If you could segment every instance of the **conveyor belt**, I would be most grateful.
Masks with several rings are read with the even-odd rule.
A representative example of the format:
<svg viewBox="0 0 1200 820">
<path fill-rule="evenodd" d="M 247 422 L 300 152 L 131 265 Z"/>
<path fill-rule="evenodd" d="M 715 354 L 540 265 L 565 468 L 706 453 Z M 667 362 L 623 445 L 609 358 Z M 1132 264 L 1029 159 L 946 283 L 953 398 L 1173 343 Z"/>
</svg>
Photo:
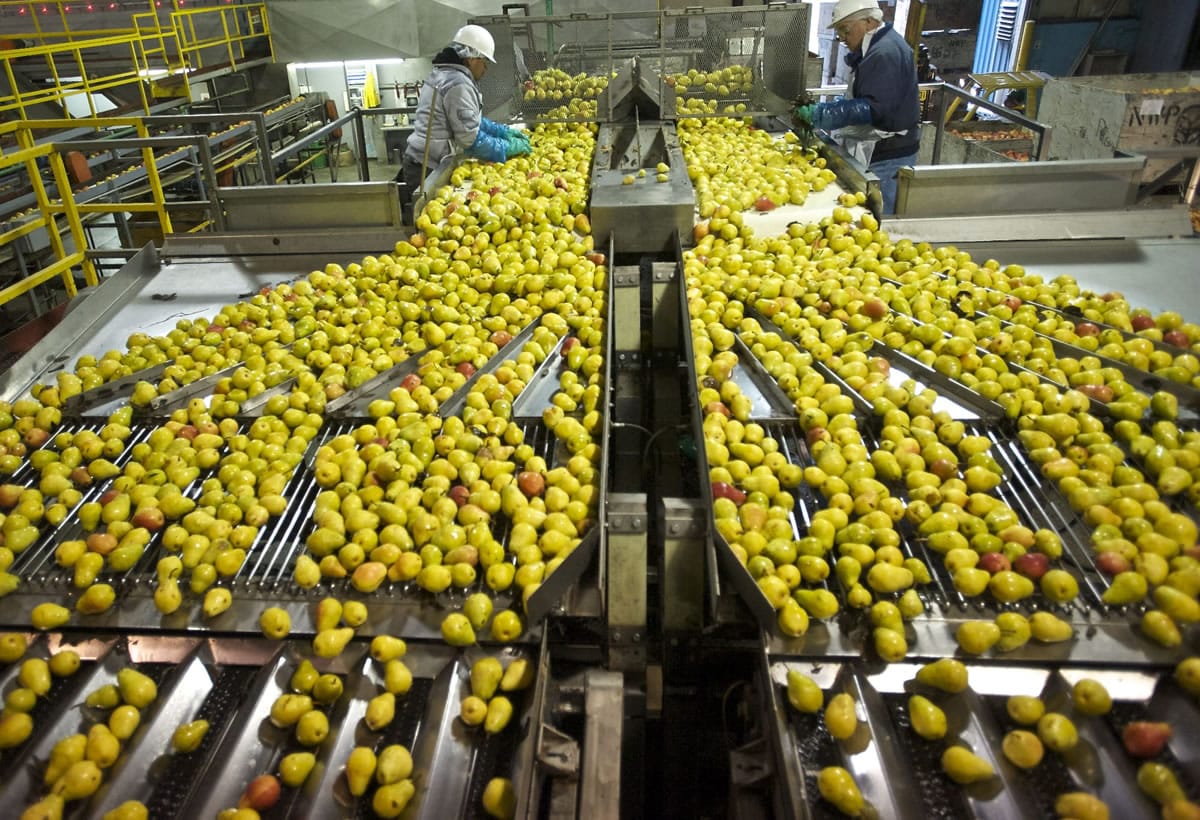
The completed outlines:
<svg viewBox="0 0 1200 820">
<path fill-rule="evenodd" d="M 342 770 L 351 750 L 361 744 L 379 751 L 391 744 L 403 744 L 412 753 L 416 793 L 405 817 L 484 817 L 480 795 L 491 777 L 523 778 L 532 764 L 533 724 L 539 722 L 535 698 L 539 660 L 536 649 L 473 648 L 465 654 L 440 644 L 410 644 L 402 660 L 414 675 L 411 690 L 396 696 L 395 719 L 375 732 L 361 722 L 370 699 L 384 692 L 382 666 L 368 656 L 366 642 L 354 641 L 340 657 L 330 660 L 316 659 L 304 641 L 174 639 L 130 634 L 121 639 L 74 644 L 85 662 L 73 676 L 58 680 L 34 712 L 35 732 L 29 741 L 0 753 L 0 763 L 9 774 L 0 788 L 0 814 L 13 818 L 45 792 L 40 780 L 51 749 L 61 739 L 107 718 L 107 711 L 82 704 L 87 694 L 116 680 L 118 671 L 131 666 L 156 682 L 157 698 L 141 711 L 141 723 L 114 766 L 104 773 L 104 787 L 73 816 L 97 816 L 127 800 L 141 800 L 155 817 L 213 817 L 220 809 L 235 806 L 246 784 L 257 775 L 275 773 L 284 755 L 305 750 L 315 753 L 318 761 L 303 788 L 285 787 L 271 816 L 326 818 L 371 817 L 370 802 L 374 786 L 360 799 L 349 795 Z M 289 680 L 301 659 L 311 659 L 319 671 L 340 676 L 344 694 L 323 709 L 329 718 L 329 735 L 321 744 L 305 747 L 291 729 L 277 727 L 268 719 L 276 697 L 289 691 Z M 505 668 L 518 657 L 533 665 L 534 675 L 522 690 L 503 692 L 515 708 L 507 728 L 493 735 L 459 720 L 460 700 L 470 693 L 469 673 L 472 663 L 485 656 L 496 657 Z M 177 727 L 202 718 L 211 724 L 200 746 L 190 753 L 172 753 L 171 737 Z M 31 644 L 26 657 L 46 657 L 69 646 L 43 636 Z M 9 689 L 20 664 L 0 668 L 0 688 Z"/>
<path fill-rule="evenodd" d="M 791 660 L 768 660 L 761 673 L 771 739 L 784 768 L 785 800 L 790 817 L 838 817 L 843 815 L 819 796 L 815 778 L 822 766 L 846 766 L 877 816 L 893 818 L 1053 817 L 1055 797 L 1065 792 L 1087 791 L 1105 800 L 1113 817 L 1146 818 L 1159 816 L 1159 807 L 1135 785 L 1138 761 L 1124 752 L 1120 733 L 1133 720 L 1165 721 L 1177 728 L 1163 753 L 1151 759 L 1172 769 L 1186 793 L 1195 795 L 1198 751 L 1194 736 L 1182 729 L 1200 718 L 1198 707 L 1164 672 L 1116 670 L 1102 667 L 1047 669 L 1007 664 L 970 667 L 970 689 L 952 695 L 914 681 L 917 664 L 894 664 L 880 669 L 863 662 L 827 663 Z M 1014 694 L 1041 697 L 1047 711 L 1063 713 L 1075 723 L 1081 741 L 1063 754 L 1047 749 L 1041 764 L 1024 771 L 1011 764 L 1000 751 L 1004 734 L 1019 727 L 1035 732 L 1035 727 L 1018 725 L 1006 712 L 1007 697 Z M 835 693 L 853 694 L 860 726 L 847 741 L 831 738 L 822 714 L 801 714 L 787 702 L 786 681 L 789 669 L 811 676 L 829 700 Z M 941 754 L 952 744 L 963 744 L 993 765 L 997 776 L 969 786 L 956 785 L 941 769 Z M 944 740 L 925 740 L 912 731 L 907 699 L 915 693 L 927 697 L 946 713 L 947 731 Z M 1072 706 L 1071 687 L 1083 677 L 1100 681 L 1114 699 L 1109 714 L 1090 718 Z"/>
</svg>

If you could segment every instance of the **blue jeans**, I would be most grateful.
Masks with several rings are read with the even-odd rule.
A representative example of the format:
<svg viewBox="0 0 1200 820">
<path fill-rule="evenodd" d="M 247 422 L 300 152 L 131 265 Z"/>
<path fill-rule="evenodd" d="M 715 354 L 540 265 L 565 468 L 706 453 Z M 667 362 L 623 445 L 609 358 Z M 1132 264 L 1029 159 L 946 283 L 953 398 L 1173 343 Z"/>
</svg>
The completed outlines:
<svg viewBox="0 0 1200 820">
<path fill-rule="evenodd" d="M 909 155 L 872 162 L 867 168 L 878 176 L 883 202 L 883 214 L 894 214 L 895 210 L 898 187 L 897 175 L 900 167 L 915 165 L 917 157 L 916 151 Z"/>
</svg>

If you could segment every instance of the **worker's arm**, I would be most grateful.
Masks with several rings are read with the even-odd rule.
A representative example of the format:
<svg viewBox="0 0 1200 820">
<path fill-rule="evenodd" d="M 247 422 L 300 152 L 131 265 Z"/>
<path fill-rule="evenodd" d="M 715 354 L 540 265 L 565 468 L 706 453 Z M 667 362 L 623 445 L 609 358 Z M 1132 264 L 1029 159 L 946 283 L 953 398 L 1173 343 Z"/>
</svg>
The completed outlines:
<svg viewBox="0 0 1200 820">
<path fill-rule="evenodd" d="M 868 100 L 861 98 L 841 99 L 832 102 L 820 103 L 812 107 L 809 117 L 812 125 L 817 128 L 830 131 L 854 125 L 864 125 L 872 123 L 872 109 Z"/>
<path fill-rule="evenodd" d="M 506 137 L 495 136 L 488 133 L 488 124 L 494 127 L 495 123 L 482 117 L 478 104 L 477 93 L 465 84 L 449 88 L 445 93 L 443 103 L 449 127 L 456 144 L 466 146 L 465 152 L 467 156 L 494 162 L 504 162 L 508 157 L 508 141 Z"/>
<path fill-rule="evenodd" d="M 526 132 L 491 120 L 486 117 L 481 117 L 480 124 L 481 130 L 490 136 L 498 138 L 516 147 L 514 140 L 524 144 L 526 149 L 530 148 L 530 138 Z M 513 150 L 508 150 L 508 157 L 516 155 Z M 527 149 L 516 153 L 530 153 Z"/>
</svg>

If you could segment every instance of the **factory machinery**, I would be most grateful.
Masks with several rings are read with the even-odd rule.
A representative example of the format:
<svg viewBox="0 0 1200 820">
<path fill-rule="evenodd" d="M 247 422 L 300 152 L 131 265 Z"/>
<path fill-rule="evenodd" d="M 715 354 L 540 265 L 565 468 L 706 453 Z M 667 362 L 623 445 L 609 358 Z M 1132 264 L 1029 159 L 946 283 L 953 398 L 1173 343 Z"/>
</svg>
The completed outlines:
<svg viewBox="0 0 1200 820">
<path fill-rule="evenodd" d="M 0 685 L 9 705 L 0 723 L 0 813 L 9 818 L 67 797 L 63 816 L 148 816 L 211 817 L 242 804 L 268 817 L 923 817 L 1190 817 L 1200 796 L 1196 651 L 1195 440 L 1200 393 L 1195 384 L 1194 288 L 1169 284 L 1195 252 L 1190 240 L 997 243 L 939 250 L 878 235 L 868 173 L 826 145 L 803 146 L 767 117 L 804 86 L 780 67 L 807 42 L 807 6 L 686 15 L 723 34 L 716 64 L 705 37 L 664 11 L 652 42 L 623 37 L 624 18 L 491 20 L 502 65 L 514 41 L 531 69 L 589 80 L 583 95 L 516 85 L 507 115 L 535 129 L 533 157 L 494 167 L 451 161 L 433 171 L 414 233 L 397 225 L 394 183 L 244 192 L 224 198 L 228 232 L 171 236 L 92 290 L 0 380 L 6 430 L 0 507 L 5 514 Z M 719 132 L 811 181 L 785 204 L 756 191 L 743 218 L 707 200 L 721 164 L 686 157 Z M 534 231 L 519 268 L 470 268 L 461 210 L 488 220 L 496 243 Z M 404 334 L 362 333 L 378 297 Z M 744 91 L 707 76 L 713 65 L 747 69 Z M 1160 313 L 1125 327 L 1121 299 Z M 192 354 L 204 345 L 229 356 L 206 370 Z M 461 316 L 482 317 L 483 336 L 458 335 Z M 186 360 L 164 354 L 197 326 Z M 480 526 L 429 525 L 433 511 Z M 308 298 L 326 314 L 319 327 L 302 308 Z M 737 261 L 716 240 L 745 240 Z"/>
</svg>

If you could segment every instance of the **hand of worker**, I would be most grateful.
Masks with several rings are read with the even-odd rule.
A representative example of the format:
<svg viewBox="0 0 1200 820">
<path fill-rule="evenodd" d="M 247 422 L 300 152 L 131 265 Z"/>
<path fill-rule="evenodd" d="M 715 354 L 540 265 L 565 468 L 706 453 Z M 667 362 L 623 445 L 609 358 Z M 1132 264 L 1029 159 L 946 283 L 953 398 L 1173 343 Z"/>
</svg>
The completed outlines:
<svg viewBox="0 0 1200 820">
<path fill-rule="evenodd" d="M 812 104 L 798 106 L 793 112 L 793 121 L 798 127 L 805 128 L 810 128 L 812 124 L 812 112 L 816 106 Z"/>
<path fill-rule="evenodd" d="M 531 141 L 528 132 L 510 127 L 508 135 L 510 139 L 514 138 L 524 143 L 527 149 L 531 149 Z"/>
<path fill-rule="evenodd" d="M 516 156 L 526 155 L 530 153 L 531 149 L 529 141 L 518 136 L 509 136 L 506 141 L 506 158 L 510 159 Z"/>
</svg>

